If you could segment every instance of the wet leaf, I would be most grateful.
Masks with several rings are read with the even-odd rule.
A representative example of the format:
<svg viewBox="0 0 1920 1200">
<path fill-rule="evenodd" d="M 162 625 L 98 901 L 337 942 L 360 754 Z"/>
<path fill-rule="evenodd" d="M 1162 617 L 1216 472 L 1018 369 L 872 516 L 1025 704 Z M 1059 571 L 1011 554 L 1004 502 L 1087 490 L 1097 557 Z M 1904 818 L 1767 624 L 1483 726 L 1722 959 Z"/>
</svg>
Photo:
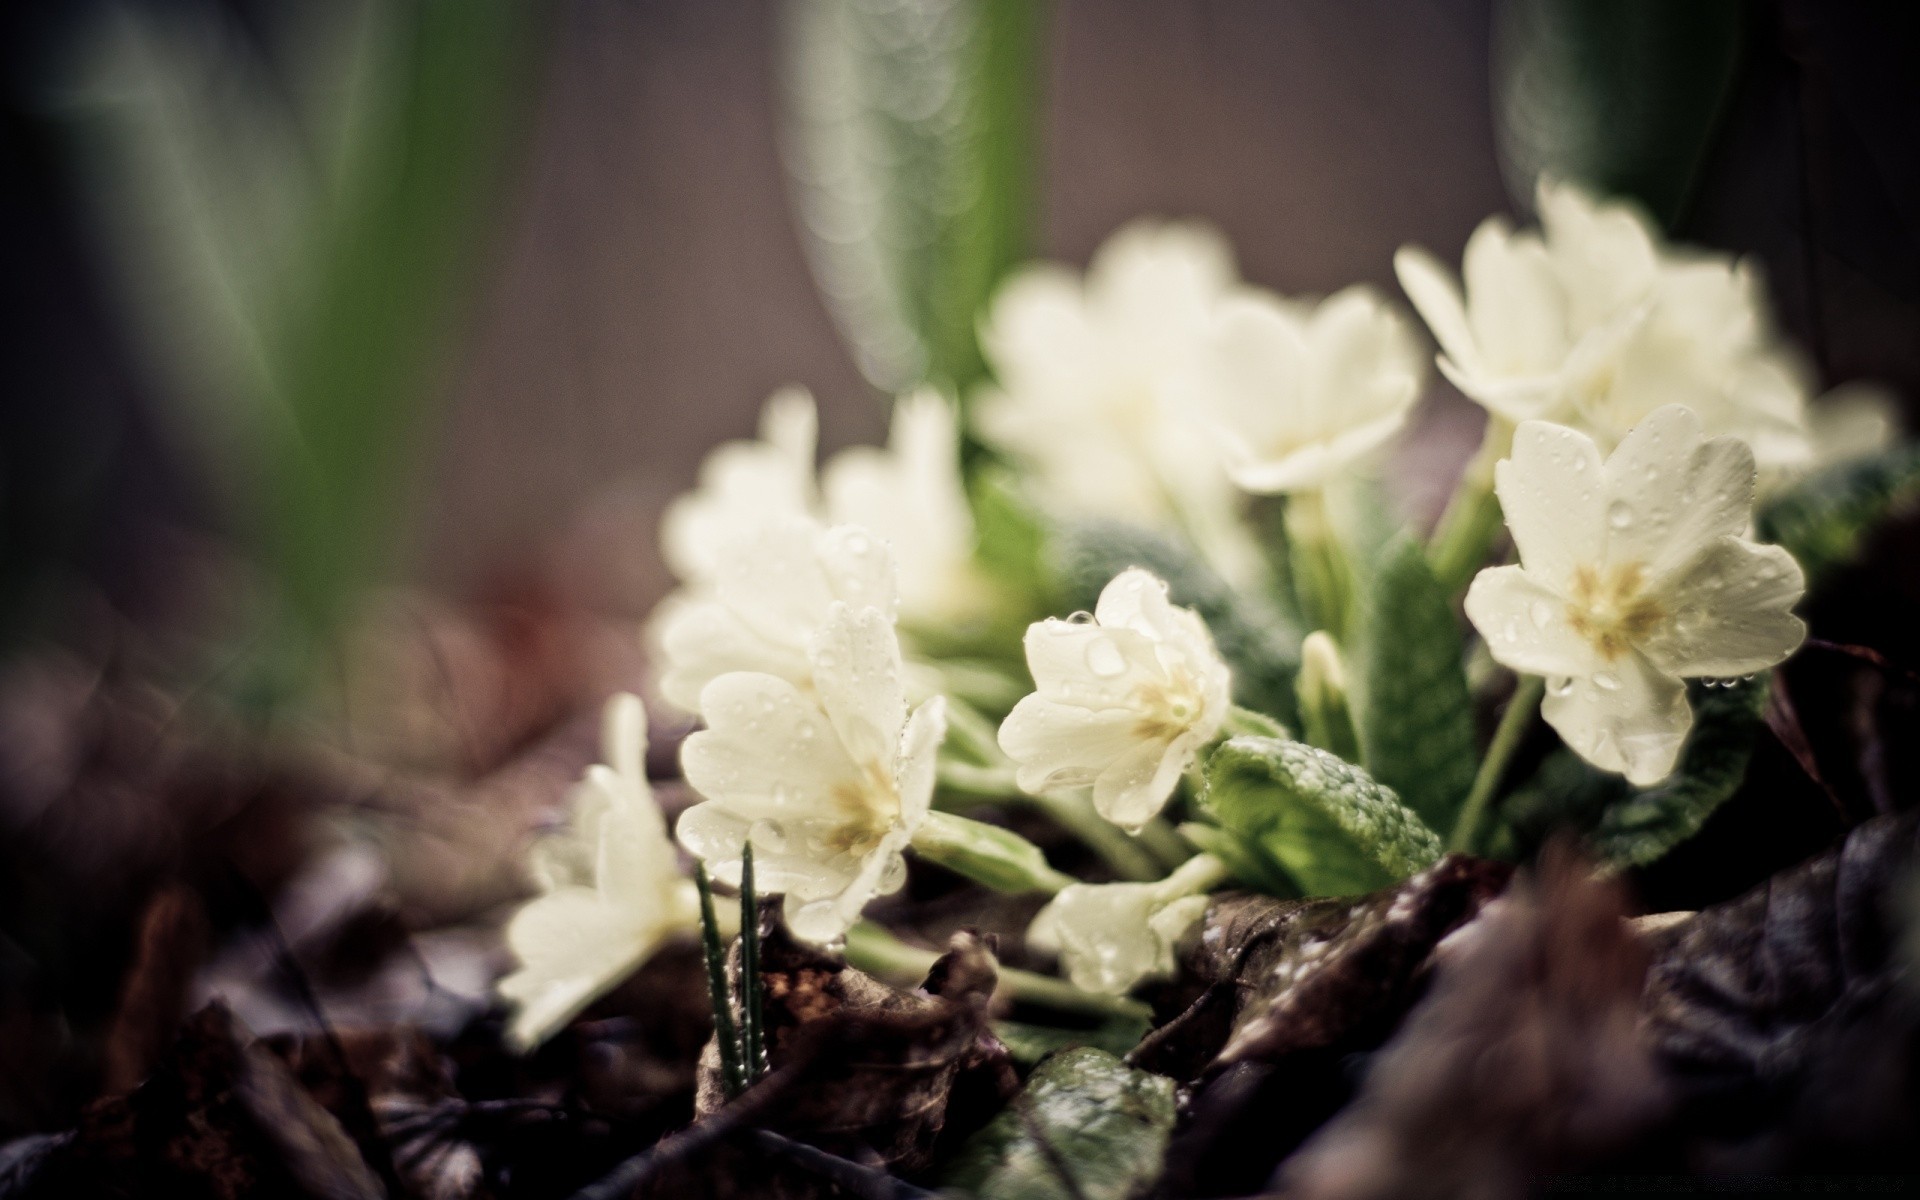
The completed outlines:
<svg viewBox="0 0 1920 1200">
<path fill-rule="evenodd" d="M 1130 1068 L 1104 1050 L 1082 1046 L 1055 1054 L 1033 1071 L 1024 1090 L 990 1124 L 969 1140 L 941 1177 L 942 1185 L 996 1200 L 1126 1200 L 1150 1184 L 1160 1173 L 1161 1160 L 1175 1118 L 1174 1083 L 1165 1077 Z"/>
<path fill-rule="evenodd" d="M 1446 944 L 1432 990 L 1368 1067 L 1360 1097 L 1286 1162 L 1277 1185 L 1302 1200 L 1361 1200 L 1416 1195 L 1438 1197 L 1523 1197 L 1538 1176 L 1595 1168 L 1626 1148 L 1665 1114 L 1667 1092 L 1637 1032 L 1640 990 L 1648 955 L 1626 920 L 1620 886 L 1594 880 L 1575 857 L 1550 851 L 1537 876 L 1524 876 Z"/>
<path fill-rule="evenodd" d="M 1920 495 L 1920 445 L 1901 445 L 1865 459 L 1839 464 L 1800 482 L 1766 502 L 1756 518 L 1762 539 L 1783 545 L 1799 561 L 1806 575 L 1809 591 L 1815 590 L 1837 570 L 1859 558 L 1871 533 L 1888 518 L 1910 507 Z"/>
<path fill-rule="evenodd" d="M 1360 641 L 1357 722 L 1365 765 L 1374 778 L 1391 789 L 1433 830 L 1450 830 L 1473 781 L 1478 761 L 1472 702 L 1463 666 L 1464 645 L 1451 599 L 1434 576 L 1420 543 L 1403 535 L 1386 547 L 1366 588 Z"/>
<path fill-rule="evenodd" d="M 1388 789 L 1339 757 L 1297 741 L 1240 735 L 1225 742 L 1207 759 L 1203 805 L 1230 831 L 1281 864 L 1304 892 L 1313 895 L 1352 895 L 1391 885 L 1434 862 L 1441 853 L 1441 840 Z"/>
<path fill-rule="evenodd" d="M 1102 587 L 1130 566 L 1144 567 L 1168 582 L 1173 603 L 1194 608 L 1205 621 L 1221 655 L 1233 669 L 1234 702 L 1291 725 L 1297 720 L 1294 679 L 1299 667 L 1302 633 L 1285 614 L 1253 593 L 1232 588 L 1189 548 L 1146 530 L 1114 521 L 1078 524 L 1056 532 L 1053 543 L 1064 601 L 1068 606 L 1092 610 Z"/>
<path fill-rule="evenodd" d="M 1649 864 L 1697 832 L 1714 810 L 1731 797 L 1744 779 L 1755 741 L 1762 729 L 1769 679 L 1761 675 L 1721 689 L 1696 682 L 1689 689 L 1696 719 L 1675 775 L 1663 783 L 1633 792 L 1607 805 L 1594 832 L 1594 848 L 1607 861 L 1624 867 Z"/>
</svg>

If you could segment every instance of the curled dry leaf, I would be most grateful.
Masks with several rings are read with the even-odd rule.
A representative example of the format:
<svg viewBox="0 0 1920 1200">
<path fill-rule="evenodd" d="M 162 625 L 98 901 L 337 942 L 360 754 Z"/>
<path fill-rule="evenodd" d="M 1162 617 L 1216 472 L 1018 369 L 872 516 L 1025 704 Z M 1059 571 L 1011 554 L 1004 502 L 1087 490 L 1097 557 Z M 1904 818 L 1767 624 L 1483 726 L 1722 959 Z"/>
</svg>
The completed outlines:
<svg viewBox="0 0 1920 1200">
<path fill-rule="evenodd" d="M 1284 1164 L 1279 1182 L 1286 1195 L 1304 1200 L 1367 1200 L 1405 1196 L 1500 1198 L 1527 1196 L 1540 1176 L 1611 1165 L 1667 1112 L 1667 1090 L 1638 1031 L 1638 1003 L 1648 952 L 1627 921 L 1620 886 L 1593 879 L 1584 862 L 1551 848 L 1536 875 L 1525 875 L 1442 947 L 1432 990 L 1368 1067 L 1361 1096 Z"/>
<path fill-rule="evenodd" d="M 1130 1064 L 1197 1083 L 1169 1152 L 1161 1189 L 1167 1195 L 1223 1195 L 1253 1191 L 1263 1184 L 1277 1162 L 1343 1104 L 1353 1089 L 1344 1060 L 1381 1045 L 1424 986 L 1434 948 L 1448 933 L 1474 917 L 1506 884 L 1509 866 L 1453 854 L 1395 887 L 1360 898 L 1285 900 L 1250 894 L 1223 894 L 1211 906 L 1186 967 L 1205 987 L 1185 1011 L 1153 1032 L 1129 1057 Z"/>
</svg>

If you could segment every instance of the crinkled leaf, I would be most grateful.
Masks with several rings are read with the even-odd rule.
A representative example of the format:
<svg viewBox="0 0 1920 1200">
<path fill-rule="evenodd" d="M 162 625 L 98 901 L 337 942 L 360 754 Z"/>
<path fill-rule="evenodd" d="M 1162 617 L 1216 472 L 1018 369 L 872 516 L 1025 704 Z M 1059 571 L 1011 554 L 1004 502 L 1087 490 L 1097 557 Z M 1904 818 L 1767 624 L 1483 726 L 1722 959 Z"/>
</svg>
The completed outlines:
<svg viewBox="0 0 1920 1200">
<path fill-rule="evenodd" d="M 1225 741 L 1208 759 L 1203 803 L 1222 825 L 1278 862 L 1308 895 L 1351 895 L 1391 886 L 1440 858 L 1441 839 L 1388 789 L 1360 769 L 1325 751 L 1291 740 L 1242 736 Z"/>
<path fill-rule="evenodd" d="M 1743 45 L 1741 7 L 1732 0 L 1694 0 L 1680 5 L 1657 0 L 1508 0 L 1496 11 L 1494 55 L 1495 134 L 1509 191 L 1523 207 L 1532 201 L 1536 179 L 1542 175 L 1579 182 L 1603 193 L 1633 197 L 1669 225 L 1682 211 L 1721 117 Z"/>
<path fill-rule="evenodd" d="M 1090 1047 L 1115 1055 L 1124 1055 L 1134 1049 L 1149 1029 L 1148 1019 L 1145 1015 L 1114 1016 L 1091 1028 L 1073 1028 L 1006 1020 L 994 1021 L 992 1029 L 1018 1064 L 1033 1065 L 1052 1054 L 1077 1047 Z"/>
<path fill-rule="evenodd" d="M 1764 539 L 1784 546 L 1802 564 L 1810 591 L 1860 554 L 1866 539 L 1881 522 L 1920 498 L 1920 446 L 1902 445 L 1868 458 L 1840 464 L 1799 483 L 1768 501 L 1758 515 L 1758 526 Z"/>
<path fill-rule="evenodd" d="M 1194 608 L 1206 622 L 1217 647 L 1232 670 L 1235 703 L 1292 724 L 1296 719 L 1294 679 L 1299 667 L 1301 632 L 1283 613 L 1254 594 L 1233 589 L 1189 548 L 1147 530 L 1117 522 L 1088 522 L 1058 530 L 1053 541 L 1064 603 L 1091 611 L 1103 586 L 1129 567 L 1140 566 L 1167 580 L 1174 603 Z"/>
<path fill-rule="evenodd" d="M 1366 594 L 1359 650 L 1360 670 L 1357 722 L 1365 765 L 1374 778 L 1392 789 L 1432 829 L 1450 829 L 1477 771 L 1477 750 L 1471 698 L 1463 664 L 1464 645 L 1450 599 L 1434 576 L 1421 545 L 1405 536 L 1395 539 L 1382 553 Z"/>
<path fill-rule="evenodd" d="M 1002 273 L 1024 255 L 1032 189 L 1032 117 L 1045 6 L 1016 0 L 802 0 L 792 6 L 787 51 L 787 156 L 809 254 L 825 297 L 865 376 L 888 391 L 933 378 L 963 391 L 983 372 L 973 327 L 977 315 Z"/>
<path fill-rule="evenodd" d="M 1175 1118 L 1174 1083 L 1169 1078 L 1132 1068 L 1101 1049 L 1082 1047 L 1064 1051 L 1042 1062 L 1007 1109 L 967 1142 L 940 1180 L 944 1186 L 996 1200 L 1125 1200 L 1148 1187 L 1160 1174 L 1162 1158 Z"/>
<path fill-rule="evenodd" d="M 1644 997 L 1644 1029 L 1656 1055 L 1678 1088 L 1682 1122 L 1746 1159 L 1717 1158 L 1724 1170 L 1791 1170 L 1792 1153 L 1808 1164 L 1832 1164 L 1817 1157 L 1823 1150 L 1851 1169 L 1874 1169 L 1864 1147 L 1906 1147 L 1903 1159 L 1911 1170 L 1912 1121 L 1920 1091 L 1912 1050 L 1920 1038 L 1920 1003 L 1911 991 L 1912 949 L 1900 945 L 1914 913 L 1913 870 L 1920 847 L 1920 815 L 1907 813 L 1875 819 L 1853 830 L 1840 846 L 1783 873 L 1733 901 L 1710 907 L 1659 935 Z"/>
<path fill-rule="evenodd" d="M 1698 831 L 1711 813 L 1730 797 L 1743 781 L 1759 731 L 1769 686 L 1767 677 L 1755 677 L 1721 689 L 1696 683 L 1689 688 L 1696 719 L 1676 773 L 1663 783 L 1634 792 L 1605 807 L 1594 835 L 1595 848 L 1608 862 L 1623 866 L 1640 866 L 1654 861 Z"/>
</svg>

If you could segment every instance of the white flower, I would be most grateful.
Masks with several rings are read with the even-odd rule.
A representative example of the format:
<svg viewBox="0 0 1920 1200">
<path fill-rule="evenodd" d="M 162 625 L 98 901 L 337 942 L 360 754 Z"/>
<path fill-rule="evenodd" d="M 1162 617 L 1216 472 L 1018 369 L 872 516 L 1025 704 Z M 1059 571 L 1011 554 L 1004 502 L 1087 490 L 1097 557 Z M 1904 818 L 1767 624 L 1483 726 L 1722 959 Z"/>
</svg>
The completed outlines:
<svg viewBox="0 0 1920 1200">
<path fill-rule="evenodd" d="M 592 767 L 570 797 L 569 827 L 536 843 L 531 866 L 544 892 L 520 908 L 506 927 L 506 941 L 521 965 L 496 986 L 517 1009 L 509 1027 L 510 1040 L 523 1049 L 538 1045 L 594 1000 L 619 983 L 672 934 L 698 925 L 698 905 L 694 885 L 681 875 L 665 823 L 645 777 L 646 717 L 639 698 L 622 694 L 610 700 L 605 711 L 604 754 L 608 763 Z"/>
<path fill-rule="evenodd" d="M 1854 382 L 1838 386 L 1820 397 L 1812 406 L 1810 418 L 1814 465 L 1822 467 L 1860 459 L 1883 452 L 1899 440 L 1901 431 L 1900 405 L 1892 392 L 1885 385 L 1869 382 Z"/>
<path fill-rule="evenodd" d="M 785 388 L 769 398 L 762 412 L 759 440 L 727 442 L 711 452 L 702 466 L 698 488 L 673 500 L 661 518 L 661 552 L 671 570 L 682 582 L 697 583 L 709 579 L 733 542 L 756 533 L 768 517 L 812 513 L 817 506 L 814 466 L 817 436 L 817 414 L 812 396 L 801 388 Z"/>
<path fill-rule="evenodd" d="M 1463 392 L 1506 420 L 1551 419 L 1582 428 L 1608 449 L 1652 411 L 1673 402 L 1696 409 L 1709 433 L 1742 436 L 1763 468 L 1801 466 L 1809 457 L 1804 384 L 1798 366 L 1771 330 L 1763 287 L 1750 263 L 1694 250 L 1667 247 L 1646 220 L 1630 206 L 1596 201 L 1576 188 L 1543 181 L 1538 194 L 1543 234 L 1514 232 L 1501 217 L 1487 219 L 1468 241 L 1463 261 L 1464 287 L 1422 250 L 1405 246 L 1394 258 L 1400 281 L 1441 345 L 1440 368 Z"/>
<path fill-rule="evenodd" d="M 1016 783 L 1028 793 L 1091 786 L 1095 808 L 1111 822 L 1136 831 L 1161 810 L 1200 748 L 1216 735 L 1229 709 L 1230 675 L 1201 619 L 1190 610 L 1170 605 L 1165 582 L 1135 567 L 1114 578 L 1102 592 L 1092 619 L 1047 620 L 1030 625 L 1025 641 L 1027 659 L 1037 690 L 1016 705 L 999 730 L 999 744 L 1017 764 Z"/>
<path fill-rule="evenodd" d="M 1158 528 L 1184 528 L 1228 575 L 1244 574 L 1252 554 L 1236 522 L 1237 500 L 1204 423 L 1191 405 L 1187 380 L 1211 326 L 1214 307 L 1236 283 L 1231 251 L 1219 234 L 1201 224 L 1142 222 L 1120 229 L 1096 254 L 1083 280 L 1064 268 L 1047 265 L 1024 268 L 999 289 L 981 326 L 980 342 L 999 386 L 979 397 L 973 412 L 983 438 L 1027 464 L 1038 501 L 1061 515 L 1117 518 Z"/>
<path fill-rule="evenodd" d="M 895 403 L 887 448 L 849 447 L 828 463 L 823 476 L 827 513 L 833 522 L 863 526 L 890 544 L 898 570 L 901 611 L 910 622 L 937 624 L 978 613 L 986 597 L 986 584 L 974 562 L 975 529 L 960 470 L 958 432 L 953 406 L 934 390 L 924 389 Z"/>
<path fill-rule="evenodd" d="M 699 710 L 703 689 L 715 678 L 730 672 L 749 671 L 774 675 L 804 689 L 811 678 L 810 644 L 836 602 L 876 608 L 890 623 L 898 606 L 893 559 L 884 543 L 857 525 L 826 527 L 805 516 L 772 516 L 731 539 L 724 553 L 717 555 L 704 588 L 668 599 L 654 617 L 655 636 L 665 664 L 658 683 L 664 697 L 689 711 Z"/>
<path fill-rule="evenodd" d="M 835 602 L 809 643 L 810 691 L 776 675 L 748 671 L 722 675 L 706 685 L 698 705 L 709 727 L 688 737 L 681 754 L 685 778 L 706 800 L 681 816 L 677 832 L 681 842 L 726 883 L 738 884 L 743 846 L 750 838 L 755 850 L 756 881 L 765 891 L 784 893 L 787 925 L 797 937 L 824 943 L 843 936 L 872 897 L 896 890 L 906 878 L 903 852 L 930 809 L 937 752 L 945 730 L 944 703 L 937 697 L 907 714 L 897 636 L 886 612 Z"/>
<path fill-rule="evenodd" d="M 1352 286 L 1313 306 L 1290 303 L 1263 292 L 1245 288 L 1220 304 L 1205 355 L 1194 377 L 1196 407 L 1207 404 L 1215 414 L 1222 434 L 1227 469 L 1234 482 L 1249 492 L 1273 494 L 1323 486 L 1354 461 L 1376 449 L 1403 426 L 1422 386 L 1422 360 L 1405 320 L 1369 288 Z"/>
<path fill-rule="evenodd" d="M 1604 464 L 1594 439 L 1572 428 L 1527 421 L 1516 430 L 1511 457 L 1496 466 L 1496 489 L 1522 563 L 1483 570 L 1468 591 L 1465 608 L 1496 660 L 1516 671 L 1548 677 L 1543 716 L 1582 758 L 1644 786 L 1669 774 L 1692 722 L 1682 679 L 1740 676 L 1766 669 L 1788 657 L 1804 637 L 1804 624 L 1789 612 L 1805 588 L 1800 567 L 1783 548 L 1747 541 L 1756 472 L 1750 448 L 1733 437 L 1703 438 L 1700 419 L 1687 408 L 1661 408 L 1627 434 Z"/>
<path fill-rule="evenodd" d="M 1227 872 L 1217 859 L 1200 854 L 1166 879 L 1155 883 L 1074 884 L 1061 890 L 1035 918 L 1028 931 L 1028 941 L 1035 949 L 1059 954 L 1071 983 L 1085 991 L 1122 995 L 1145 981 L 1171 977 L 1177 968 L 1176 952 L 1183 937 L 1204 914 L 1210 900 L 1206 891 L 1226 879 Z"/>
</svg>

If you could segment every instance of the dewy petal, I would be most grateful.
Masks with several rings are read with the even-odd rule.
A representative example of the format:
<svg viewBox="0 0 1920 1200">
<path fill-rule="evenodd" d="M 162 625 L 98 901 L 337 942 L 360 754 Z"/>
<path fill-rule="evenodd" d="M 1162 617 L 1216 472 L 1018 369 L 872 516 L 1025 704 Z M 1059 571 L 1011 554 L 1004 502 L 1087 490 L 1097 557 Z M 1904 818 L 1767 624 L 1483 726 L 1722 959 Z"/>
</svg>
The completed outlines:
<svg viewBox="0 0 1920 1200">
<path fill-rule="evenodd" d="M 701 691 L 715 678 L 733 672 L 771 673 L 796 682 L 804 680 L 810 670 L 803 646 L 769 640 L 744 624 L 731 608 L 715 600 L 670 595 L 656 613 L 657 638 L 665 664 L 660 676 L 660 691 L 673 704 L 689 712 L 698 712 Z"/>
<path fill-rule="evenodd" d="M 1073 884 L 1062 890 L 1036 917 L 1032 926 L 1042 942 L 1051 941 L 1056 947 L 1069 980 L 1083 990 L 1107 994 L 1124 994 L 1148 978 L 1171 973 L 1174 966 L 1172 948 L 1158 937 L 1151 919 L 1162 902 L 1154 884 L 1121 883 L 1101 885 Z"/>
<path fill-rule="evenodd" d="M 1598 667 L 1600 661 L 1591 643 L 1570 626 L 1566 600 L 1531 577 L 1524 568 L 1510 565 L 1480 570 L 1470 587 L 1464 603 L 1466 614 L 1484 639 L 1495 660 L 1517 672 L 1547 676 L 1585 675 Z"/>
<path fill-rule="evenodd" d="M 1088 708 L 1126 707 L 1139 685 L 1160 675 L 1152 641 L 1138 630 L 1051 619 L 1030 624 L 1024 642 L 1027 662 L 1039 694 L 1057 702 Z"/>
<path fill-rule="evenodd" d="M 1754 673 L 1785 661 L 1805 638 L 1805 624 L 1790 612 L 1804 592 L 1804 574 L 1794 557 L 1780 546 L 1758 545 L 1730 536 L 1718 540 L 1670 578 L 1658 597 L 1668 616 L 1643 643 L 1642 650 L 1665 673 L 1681 677 L 1727 677 Z"/>
<path fill-rule="evenodd" d="M 857 763 L 891 763 L 897 752 L 899 735 L 907 714 L 898 639 L 890 621 L 879 610 L 869 607 L 857 608 L 838 602 L 831 606 L 826 621 L 813 640 L 810 654 L 816 694 L 848 755 Z"/>
<path fill-rule="evenodd" d="M 1100 626 L 1110 629 L 1133 629 L 1162 640 L 1185 635 L 1189 628 L 1175 624 L 1175 609 L 1169 600 L 1167 583 L 1142 568 L 1134 567 L 1121 572 L 1104 587 L 1096 604 L 1094 615 Z"/>
<path fill-rule="evenodd" d="M 917 829 L 928 813 L 936 781 L 938 750 L 946 733 L 945 697 L 936 696 L 916 707 L 900 735 L 899 757 L 895 775 L 901 806 L 901 827 L 909 836 Z"/>
<path fill-rule="evenodd" d="M 1399 248 L 1394 257 L 1394 268 L 1400 284 L 1433 334 L 1441 349 L 1457 368 L 1469 375 L 1478 373 L 1481 365 L 1478 347 L 1467 319 L 1465 303 L 1459 283 L 1432 255 L 1420 247 L 1410 245 Z"/>
<path fill-rule="evenodd" d="M 1529 420 L 1516 427 L 1511 455 L 1495 465 L 1496 489 L 1505 519 L 1528 573 L 1555 591 L 1565 591 L 1576 569 L 1603 561 L 1606 527 L 1601 458 L 1593 439 L 1570 427 Z"/>
<path fill-rule="evenodd" d="M 1490 217 L 1470 237 L 1463 256 L 1463 277 L 1468 304 L 1468 318 L 1480 353 L 1482 372 L 1495 377 L 1527 376 L 1550 371 L 1562 361 L 1569 348 L 1565 298 L 1540 239 L 1532 234 L 1514 234 L 1502 219 Z"/>
<path fill-rule="evenodd" d="M 1703 440 L 1700 419 L 1688 408 L 1668 405 L 1652 413 L 1627 433 L 1605 465 L 1610 561 L 1642 563 L 1651 579 L 1658 580 L 1685 566 L 1719 538 L 1741 534 L 1750 520 L 1755 482 L 1753 454 L 1741 440 L 1727 437 Z"/>
<path fill-rule="evenodd" d="M 589 889 L 569 888 L 543 895 L 521 907 L 507 925 L 506 942 L 521 966 L 496 984 L 497 991 L 516 1006 L 509 1033 L 516 1045 L 527 1049 L 544 1040 L 631 971 L 656 948 L 670 930 L 664 922 L 608 905 Z"/>
<path fill-rule="evenodd" d="M 779 817 L 806 814 L 816 797 L 831 793 L 837 785 L 859 774 L 827 716 L 791 683 L 768 674 L 736 673 L 719 677 L 705 688 L 699 705 L 709 727 L 687 737 L 681 753 L 684 777 L 698 793 L 746 817 Z"/>
<path fill-rule="evenodd" d="M 1542 179 L 1537 190 L 1537 204 L 1553 262 L 1571 303 L 1568 315 L 1575 330 L 1597 325 L 1641 301 L 1657 281 L 1659 252 L 1657 235 L 1633 207 L 1615 202 L 1600 203 L 1576 186 Z"/>
<path fill-rule="evenodd" d="M 1638 652 L 1629 651 L 1592 676 L 1550 681 L 1542 706 L 1542 715 L 1574 752 L 1601 769 L 1620 773 L 1637 786 L 1648 786 L 1670 775 L 1693 721 L 1683 682 L 1663 673 Z"/>
<path fill-rule="evenodd" d="M 1177 785 L 1182 772 L 1192 761 L 1192 749 L 1185 748 L 1192 739 L 1180 738 L 1171 744 L 1155 739 L 1139 741 L 1098 773 L 1094 780 L 1092 798 L 1095 809 L 1104 818 L 1130 832 L 1137 832 L 1164 808 Z"/>
<path fill-rule="evenodd" d="M 1029 793 L 1092 785 L 1103 771 L 1138 743 L 1139 714 L 1124 708 L 1090 709 L 1051 701 L 1037 694 L 1021 699 L 1000 726 L 998 744 L 1017 765 L 1017 784 Z"/>
</svg>

